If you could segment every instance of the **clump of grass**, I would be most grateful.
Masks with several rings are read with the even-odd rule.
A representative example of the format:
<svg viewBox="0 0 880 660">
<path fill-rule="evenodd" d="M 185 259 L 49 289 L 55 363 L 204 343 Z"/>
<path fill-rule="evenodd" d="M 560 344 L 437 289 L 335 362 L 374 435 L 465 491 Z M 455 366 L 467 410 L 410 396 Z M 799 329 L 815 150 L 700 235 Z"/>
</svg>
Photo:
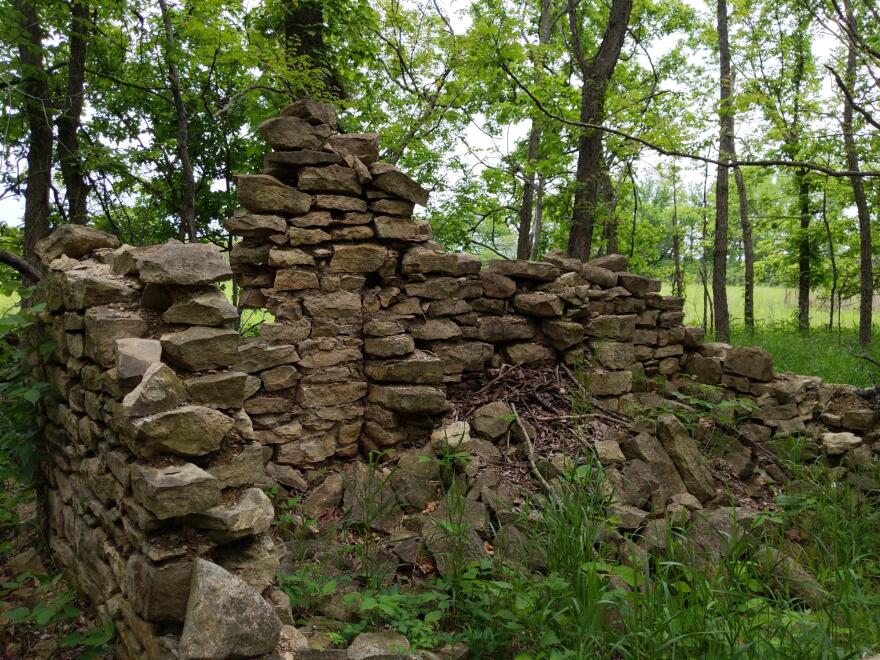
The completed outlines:
<svg viewBox="0 0 880 660">
<path fill-rule="evenodd" d="M 749 333 L 743 325 L 731 326 L 731 343 L 735 345 L 764 347 L 774 357 L 774 365 L 777 372 L 786 371 L 807 375 L 817 376 L 829 383 L 846 383 L 866 388 L 880 381 L 880 369 L 857 355 L 864 353 L 880 361 L 880 326 L 874 327 L 874 336 L 878 338 L 864 351 L 858 347 L 857 331 L 853 328 L 843 328 L 839 331 L 813 327 L 808 334 L 801 333 L 793 323 L 789 322 L 758 323 L 754 333 Z"/>
</svg>

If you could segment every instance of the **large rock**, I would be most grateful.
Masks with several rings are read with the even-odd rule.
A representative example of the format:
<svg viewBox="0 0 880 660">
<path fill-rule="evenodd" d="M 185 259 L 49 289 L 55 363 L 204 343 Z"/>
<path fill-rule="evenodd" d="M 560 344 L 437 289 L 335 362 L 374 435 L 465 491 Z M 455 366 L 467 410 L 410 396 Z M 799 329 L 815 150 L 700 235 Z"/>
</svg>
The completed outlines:
<svg viewBox="0 0 880 660">
<path fill-rule="evenodd" d="M 186 381 L 186 388 L 193 403 L 212 407 L 228 409 L 242 408 L 244 401 L 256 393 L 260 387 L 260 380 L 243 372 L 231 371 L 195 377 Z"/>
<path fill-rule="evenodd" d="M 422 385 L 371 385 L 369 389 L 369 402 L 378 403 L 393 411 L 407 413 L 427 413 L 434 414 L 443 412 L 448 408 L 445 392 L 442 388 Z"/>
<path fill-rule="evenodd" d="M 194 526 L 205 531 L 210 538 L 222 543 L 266 532 L 270 529 L 274 514 L 272 503 L 260 488 L 248 488 L 232 501 L 206 510 L 188 517 L 187 521 Z"/>
<path fill-rule="evenodd" d="M 192 286 L 209 284 L 230 278 L 232 274 L 229 264 L 223 257 L 217 246 L 200 243 L 183 243 L 172 241 L 156 248 L 143 251 L 136 257 L 139 269 L 139 276 L 142 281 L 155 284 Z"/>
<path fill-rule="evenodd" d="M 308 120 L 295 116 L 282 116 L 264 121 L 258 129 L 263 139 L 274 149 L 278 151 L 286 151 L 303 149 L 320 150 L 327 140 L 331 132 L 330 126 L 318 124 L 313 126 Z"/>
<path fill-rule="evenodd" d="M 554 317 L 561 316 L 564 309 L 564 305 L 561 299 L 555 294 L 540 292 L 516 294 L 513 299 L 514 308 L 519 312 L 527 316 L 546 317 Z"/>
<path fill-rule="evenodd" d="M 382 246 L 366 243 L 368 244 L 339 245 L 335 247 L 333 256 L 330 262 L 330 272 L 365 273 L 374 272 L 380 269 L 388 257 L 388 249 Z"/>
<path fill-rule="evenodd" d="M 94 228 L 73 224 L 63 224 L 50 234 L 36 243 L 34 250 L 35 254 L 47 265 L 59 257 L 64 256 L 79 259 L 94 250 L 104 248 L 116 248 L 120 246 L 120 242 L 116 237 Z"/>
<path fill-rule="evenodd" d="M 724 362 L 724 370 L 730 373 L 743 376 L 763 382 L 770 382 L 773 378 L 773 364 L 772 357 L 765 349 L 758 347 L 736 347 L 728 349 Z"/>
<path fill-rule="evenodd" d="M 687 531 L 688 549 L 700 569 L 716 570 L 722 560 L 735 558 L 730 556 L 731 551 L 739 555 L 749 544 L 758 540 L 766 530 L 767 518 L 763 512 L 743 507 L 723 507 L 712 510 L 703 510 L 695 513 L 693 522 Z M 746 539 L 751 543 L 744 543 Z"/>
<path fill-rule="evenodd" d="M 506 362 L 512 364 L 521 364 L 529 368 L 535 368 L 552 365 L 557 359 L 553 350 L 545 346 L 534 343 L 515 343 L 506 345 L 501 348 L 501 353 Z"/>
<path fill-rule="evenodd" d="M 232 430 L 233 420 L 217 410 L 201 406 L 188 405 L 137 420 L 134 425 L 136 435 L 133 448 L 139 455 L 150 456 L 163 453 L 168 453 L 190 457 L 201 456 L 219 449 L 222 439 Z"/>
<path fill-rule="evenodd" d="M 176 518 L 208 509 L 220 503 L 220 488 L 216 479 L 207 472 L 189 462 L 182 465 L 171 465 L 163 467 L 155 467 L 147 465 L 137 465 L 133 467 L 131 475 L 132 490 L 135 498 L 141 505 L 160 519 Z"/>
<path fill-rule="evenodd" d="M 496 316 L 480 317 L 477 322 L 477 335 L 479 339 L 492 343 L 508 342 L 517 340 L 532 339 L 537 332 L 534 326 L 526 319 L 520 316 L 510 315 Z"/>
<path fill-rule="evenodd" d="M 596 396 L 617 396 L 629 392 L 632 386 L 632 372 L 627 370 L 625 371 L 608 371 L 594 370 L 589 375 L 589 389 L 590 393 Z"/>
<path fill-rule="evenodd" d="M 391 631 L 381 631 L 379 632 L 360 633 L 352 642 L 348 649 L 347 656 L 349 660 L 365 660 L 369 658 L 386 658 L 402 656 L 408 653 L 411 647 L 407 639 L 399 633 Z"/>
<path fill-rule="evenodd" d="M 376 163 L 369 169 L 373 177 L 373 186 L 384 191 L 423 206 L 427 204 L 429 192 L 393 165 L 384 163 Z"/>
<path fill-rule="evenodd" d="M 631 341 L 635 335 L 636 315 L 600 315 L 590 320 L 586 327 L 586 334 L 594 337 L 624 341 Z"/>
<path fill-rule="evenodd" d="M 605 289 L 609 289 L 617 285 L 618 279 L 618 275 L 614 271 L 598 266 L 590 264 L 584 264 L 580 271 L 581 276 L 589 282 L 596 284 Z"/>
<path fill-rule="evenodd" d="M 259 656 L 273 651 L 278 641 L 281 629 L 281 623 L 271 605 L 264 600 L 258 592 L 243 580 L 217 565 L 202 559 L 197 559 L 194 566 L 185 622 L 180 642 L 180 660 L 213 660 Z"/>
<path fill-rule="evenodd" d="M 487 267 L 488 272 L 496 273 L 510 277 L 522 279 L 542 281 L 551 281 L 557 278 L 560 273 L 558 268 L 552 264 L 544 262 L 538 262 L 519 260 L 506 260 L 501 259 L 490 261 Z"/>
<path fill-rule="evenodd" d="M 270 175 L 240 175 L 237 180 L 237 195 L 240 203 L 248 210 L 255 213 L 301 215 L 308 212 L 312 203 L 312 196 L 290 187 Z"/>
<path fill-rule="evenodd" d="M 226 298 L 223 292 L 215 288 L 175 295 L 174 304 L 163 313 L 162 320 L 167 323 L 176 324 L 214 326 L 221 326 L 229 324 L 238 319 L 238 311 Z"/>
<path fill-rule="evenodd" d="M 332 129 L 335 129 L 337 125 L 337 119 L 336 108 L 333 104 L 323 103 L 309 99 L 301 99 L 287 106 L 281 111 L 280 116 L 285 117 L 297 117 L 302 119 L 313 125 L 325 124 Z"/>
<path fill-rule="evenodd" d="M 335 152 L 341 156 L 354 156 L 360 159 L 364 163 L 368 165 L 377 162 L 379 155 L 379 146 L 378 148 L 379 136 L 375 133 L 352 133 L 346 134 L 332 135 L 328 140 L 328 144 Z"/>
<path fill-rule="evenodd" d="M 689 492 L 704 502 L 717 495 L 714 481 L 706 460 L 684 426 L 674 415 L 666 414 L 657 418 L 657 436 L 666 451 L 672 459 Z"/>
<path fill-rule="evenodd" d="M 364 365 L 364 374 L 370 379 L 382 382 L 392 382 L 418 384 L 439 384 L 443 382 L 446 369 L 446 361 L 429 354 L 419 351 L 407 359 L 382 361 L 367 361 Z"/>
<path fill-rule="evenodd" d="M 254 237 L 266 237 L 272 234 L 279 234 L 286 233 L 288 226 L 285 218 L 277 215 L 254 214 L 243 211 L 237 211 L 234 215 L 226 219 L 223 224 L 229 232 L 237 236 Z"/>
<path fill-rule="evenodd" d="M 406 274 L 423 273 L 437 273 L 449 275 L 458 275 L 458 258 L 456 254 L 430 249 L 420 246 L 416 246 L 407 251 L 401 263 L 402 272 Z"/>
<path fill-rule="evenodd" d="M 171 364 L 192 371 L 197 371 L 227 367 L 238 359 L 239 334 L 234 330 L 230 329 L 199 327 L 195 326 L 180 332 L 163 335 L 161 340 L 164 353 Z"/>
<path fill-rule="evenodd" d="M 301 170 L 298 180 L 298 188 L 303 191 L 319 193 L 339 193 L 360 196 L 362 192 L 361 185 L 356 172 L 349 168 L 337 165 L 332 165 L 324 167 L 306 167 Z"/>
<path fill-rule="evenodd" d="M 586 263 L 591 266 L 603 268 L 615 272 L 625 271 L 628 265 L 628 261 L 626 256 L 618 254 L 609 254 L 604 256 L 593 259 Z"/>
<path fill-rule="evenodd" d="M 581 323 L 553 319 L 542 322 L 542 331 L 556 350 L 564 350 L 582 343 L 584 335 L 584 329 Z"/>
<path fill-rule="evenodd" d="M 115 340 L 116 368 L 118 377 L 122 383 L 137 382 L 146 372 L 149 367 L 161 360 L 162 349 L 161 344 L 158 340 L 135 338 L 124 338 Z"/>
<path fill-rule="evenodd" d="M 190 582 L 194 563 L 189 559 L 175 560 L 158 565 L 152 563 L 140 553 L 131 555 L 126 566 L 125 582 L 129 600 L 134 610 L 147 621 L 184 621 Z"/>
<path fill-rule="evenodd" d="M 862 445 L 862 439 L 850 432 L 839 432 L 837 433 L 829 432 L 822 434 L 821 439 L 822 450 L 829 455 L 839 455 L 856 448 Z"/>
<path fill-rule="evenodd" d="M 159 361 L 150 365 L 144 374 L 140 383 L 122 399 L 122 409 L 127 417 L 141 417 L 167 411 L 179 406 L 186 399 L 186 392 L 176 375 L 168 366 Z"/>
<path fill-rule="evenodd" d="M 117 339 L 137 338 L 147 333 L 148 326 L 145 320 L 136 312 L 100 306 L 86 310 L 84 321 L 85 337 L 85 355 L 92 358 L 102 366 L 109 368 L 113 367 L 116 362 Z"/>
</svg>

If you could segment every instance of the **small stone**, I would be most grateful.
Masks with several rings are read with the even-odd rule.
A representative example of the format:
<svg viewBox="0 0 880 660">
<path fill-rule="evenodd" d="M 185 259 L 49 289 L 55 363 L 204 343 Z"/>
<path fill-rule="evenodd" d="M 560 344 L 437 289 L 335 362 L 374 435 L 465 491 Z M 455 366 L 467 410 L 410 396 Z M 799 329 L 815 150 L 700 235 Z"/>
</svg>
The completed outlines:
<svg viewBox="0 0 880 660">
<path fill-rule="evenodd" d="M 477 322 L 477 335 L 479 339 L 492 343 L 498 343 L 532 339 L 537 333 L 536 329 L 525 317 L 510 315 L 498 316 L 480 317 Z"/>
<path fill-rule="evenodd" d="M 233 371 L 211 374 L 192 378 L 186 381 L 186 387 L 192 403 L 225 409 L 241 408 L 245 400 L 251 397 L 259 389 L 260 383 L 259 379 L 242 372 Z"/>
<path fill-rule="evenodd" d="M 420 205 L 425 206 L 428 200 L 429 192 L 393 165 L 382 163 L 376 163 L 370 169 L 373 179 L 373 186 L 379 189 Z"/>
<path fill-rule="evenodd" d="M 336 165 L 321 167 L 306 167 L 301 170 L 298 179 L 298 188 L 306 192 L 325 193 L 339 193 L 357 196 L 361 195 L 362 189 L 358 176 L 353 169 Z"/>
<path fill-rule="evenodd" d="M 79 259 L 94 250 L 105 248 L 113 249 L 120 246 L 120 242 L 116 237 L 94 228 L 73 224 L 63 224 L 46 237 L 39 240 L 34 249 L 35 254 L 47 265 L 61 256 L 65 256 L 75 259 Z"/>
<path fill-rule="evenodd" d="M 375 133 L 352 133 L 348 134 L 331 135 L 328 141 L 329 146 L 337 153 L 341 156 L 356 156 L 364 163 L 368 165 L 376 162 L 379 156 L 378 145 L 379 136 Z"/>
<path fill-rule="evenodd" d="M 770 382 L 773 378 L 773 367 L 772 356 L 764 349 L 757 347 L 734 347 L 727 351 L 724 361 L 724 371 L 763 382 Z"/>
<path fill-rule="evenodd" d="M 371 244 L 357 244 L 353 245 L 339 245 L 335 247 L 333 257 L 330 262 L 330 272 L 365 273 L 378 271 L 383 265 L 388 257 L 388 249 L 382 246 Z"/>
<path fill-rule="evenodd" d="M 834 433 L 830 432 L 828 433 L 823 433 L 821 437 L 821 443 L 824 453 L 831 455 L 839 455 L 856 448 L 862 445 L 862 439 L 850 432 L 842 432 Z"/>
<path fill-rule="evenodd" d="M 271 501 L 260 488 L 250 488 L 241 493 L 232 503 L 219 505 L 188 517 L 186 521 L 198 529 L 205 530 L 209 537 L 222 543 L 263 533 L 269 530 L 274 517 L 274 511 Z"/>
<path fill-rule="evenodd" d="M 263 139 L 274 149 L 278 151 L 287 151 L 303 149 L 320 150 L 332 132 L 330 126 L 321 124 L 313 125 L 308 120 L 295 116 L 282 116 L 264 121 L 259 127 L 259 132 Z"/>
<path fill-rule="evenodd" d="M 299 374 L 295 367 L 288 365 L 283 365 L 265 371 L 260 374 L 263 384 L 265 390 L 271 392 L 286 389 L 295 386 L 299 379 Z"/>
<path fill-rule="evenodd" d="M 428 413 L 432 414 L 444 412 L 448 408 L 445 392 L 442 388 L 429 386 L 415 385 L 370 385 L 369 390 L 369 401 L 380 404 L 391 410 L 410 414 L 415 413 Z"/>
<path fill-rule="evenodd" d="M 505 345 L 501 349 L 501 353 L 507 363 L 514 364 L 521 364 L 529 368 L 537 368 L 553 364 L 556 360 L 556 356 L 553 350 L 545 346 L 533 343 L 518 343 Z"/>
<path fill-rule="evenodd" d="M 515 281 L 505 275 L 496 272 L 486 271 L 480 272 L 480 280 L 482 284 L 483 293 L 486 297 L 504 299 L 512 297 L 516 291 L 516 285 Z"/>
<path fill-rule="evenodd" d="M 315 266 L 315 261 L 313 256 L 302 250 L 298 249 L 278 249 L 274 248 L 269 251 L 268 260 L 268 265 L 278 268 L 287 268 L 295 266 Z"/>
<path fill-rule="evenodd" d="M 276 215 L 255 214 L 244 211 L 238 211 L 224 221 L 224 225 L 229 232 L 238 236 L 249 237 L 266 237 L 272 234 L 278 234 L 285 233 L 288 228 L 287 223 L 284 217 Z"/>
<path fill-rule="evenodd" d="M 301 228 L 293 226 L 288 231 L 288 235 L 291 246 L 310 245 L 316 245 L 321 243 L 330 241 L 331 237 L 329 233 L 319 228 Z"/>
<path fill-rule="evenodd" d="M 527 316 L 546 317 L 554 317 L 561 316 L 564 308 L 564 304 L 560 298 L 553 294 L 541 292 L 527 293 L 517 294 L 513 299 L 514 308 L 519 312 Z"/>
<path fill-rule="evenodd" d="M 507 433 L 516 416 L 505 402 L 496 401 L 481 406 L 472 413 L 471 420 L 471 427 L 475 433 L 494 441 L 499 439 Z"/>
<path fill-rule="evenodd" d="M 404 334 L 381 337 L 369 337 L 364 340 L 364 349 L 367 354 L 375 357 L 382 358 L 402 357 L 413 352 L 415 348 L 414 340 L 412 336 Z"/>
<path fill-rule="evenodd" d="M 610 254 L 593 259 L 586 263 L 589 265 L 606 269 L 617 273 L 626 270 L 628 263 L 626 256 L 618 254 Z"/>
<path fill-rule="evenodd" d="M 304 499 L 302 505 L 303 512 L 308 518 L 315 519 L 336 509 L 341 501 L 345 487 L 345 481 L 340 473 L 329 473 L 324 479 L 319 486 L 315 487 Z"/>
<path fill-rule="evenodd" d="M 337 117 L 336 108 L 333 104 L 323 103 L 309 99 L 303 99 L 294 102 L 286 107 L 281 111 L 280 116 L 298 117 L 313 125 L 324 124 L 333 129 L 337 126 Z"/>
<path fill-rule="evenodd" d="M 162 319 L 167 323 L 209 326 L 221 326 L 229 324 L 238 319 L 238 313 L 236 309 L 219 289 L 210 289 L 205 291 L 197 292 L 191 295 L 177 296 L 173 305 L 163 313 Z"/>
<path fill-rule="evenodd" d="M 519 260 L 506 260 L 501 259 L 490 261 L 487 267 L 488 272 L 496 273 L 510 277 L 529 280 L 545 281 L 548 282 L 556 279 L 560 273 L 558 268 L 551 263 Z"/>
<path fill-rule="evenodd" d="M 613 440 L 602 440 L 595 442 L 594 447 L 597 457 L 602 464 L 608 466 L 620 465 L 625 462 L 625 457 L 618 443 Z"/>
<path fill-rule="evenodd" d="M 717 492 L 712 475 L 707 466 L 705 457 L 701 454 L 696 444 L 680 421 L 674 415 L 666 414 L 657 418 L 657 436 L 664 448 L 672 459 L 689 492 L 704 502 L 715 496 Z"/>
<path fill-rule="evenodd" d="M 162 349 L 160 342 L 156 340 L 136 338 L 123 338 L 115 340 L 116 370 L 120 381 L 125 383 L 140 379 L 151 365 L 161 361 Z"/>
<path fill-rule="evenodd" d="M 470 425 L 465 421 L 458 421 L 446 425 L 433 431 L 431 435 L 431 446 L 436 451 L 457 451 L 471 441 L 470 431 Z"/>
<path fill-rule="evenodd" d="M 273 651 L 277 645 L 281 629 L 281 623 L 271 606 L 246 582 L 217 565 L 203 559 L 196 559 L 192 575 L 192 580 L 184 627 L 180 642 L 180 660 L 205 660 L 259 656 Z"/>
</svg>

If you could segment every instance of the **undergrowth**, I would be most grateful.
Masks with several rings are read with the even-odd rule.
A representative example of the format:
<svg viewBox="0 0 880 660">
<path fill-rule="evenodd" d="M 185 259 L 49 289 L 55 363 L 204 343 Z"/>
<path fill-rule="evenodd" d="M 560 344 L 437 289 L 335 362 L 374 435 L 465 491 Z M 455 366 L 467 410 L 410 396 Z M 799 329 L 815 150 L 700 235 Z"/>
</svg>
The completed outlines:
<svg viewBox="0 0 880 660">
<path fill-rule="evenodd" d="M 501 658 L 846 658 L 880 650 L 880 510 L 876 496 L 869 500 L 848 480 L 838 480 L 834 470 L 793 460 L 787 466 L 795 477 L 787 494 L 778 499 L 778 510 L 762 519 L 761 538 L 732 543 L 718 560 L 702 570 L 695 567 L 681 530 L 669 527 L 664 550 L 647 555 L 620 551 L 632 543 L 610 543 L 614 535 L 600 467 L 580 466 L 536 511 L 540 522 L 531 528 L 530 551 L 542 557 L 547 569 L 537 573 L 498 556 L 469 564 L 442 577 L 404 585 L 372 586 L 346 597 L 357 606 L 356 620 L 335 635 L 340 644 L 365 629 L 389 627 L 407 636 L 416 648 L 433 648 L 462 641 L 471 649 L 472 657 Z M 779 578 L 758 557 L 761 546 L 783 550 L 813 574 L 828 597 L 814 603 L 793 584 Z M 335 586 L 286 576 L 285 587 L 296 603 L 305 603 Z M 878 480 L 880 473 L 875 467 L 857 478 Z"/>
</svg>

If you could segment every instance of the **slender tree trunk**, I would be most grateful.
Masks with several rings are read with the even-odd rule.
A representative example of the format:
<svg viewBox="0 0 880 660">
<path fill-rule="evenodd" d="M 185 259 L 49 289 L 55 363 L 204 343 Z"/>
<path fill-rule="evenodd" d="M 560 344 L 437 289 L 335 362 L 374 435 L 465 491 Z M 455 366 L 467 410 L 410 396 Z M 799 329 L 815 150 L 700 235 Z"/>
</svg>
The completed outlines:
<svg viewBox="0 0 880 660">
<path fill-rule="evenodd" d="M 744 263 L 744 322 L 746 329 L 749 333 L 754 333 L 755 328 L 754 309 L 754 245 L 748 207 L 748 201 L 744 178 L 741 168 L 733 168 L 738 197 L 740 221 L 742 232 Z M 737 158 L 733 153 L 733 159 Z"/>
<path fill-rule="evenodd" d="M 673 250 L 673 259 L 674 267 L 672 287 L 672 295 L 677 296 L 684 296 L 684 289 L 683 274 L 681 260 L 681 237 L 679 231 L 678 213 L 677 168 L 674 164 L 672 170 L 673 198 L 672 228 Z"/>
<path fill-rule="evenodd" d="M 159 0 L 166 41 L 166 64 L 168 71 L 168 80 L 171 90 L 174 103 L 177 123 L 177 150 L 184 180 L 184 189 L 181 197 L 180 210 L 181 227 L 185 230 L 189 237 L 190 241 L 196 241 L 197 233 L 195 221 L 195 179 L 189 151 L 189 136 L 190 130 L 187 110 L 183 99 L 176 59 L 175 36 L 170 14 L 166 0 Z"/>
<path fill-rule="evenodd" d="M 822 217 L 828 243 L 829 256 L 831 264 L 832 276 L 832 282 L 829 300 L 829 316 L 828 329 L 832 332 L 834 325 L 835 295 L 837 290 L 838 280 L 838 272 L 833 237 L 827 215 L 827 177 L 826 183 L 823 187 L 822 204 Z"/>
<path fill-rule="evenodd" d="M 618 61 L 632 9 L 633 0 L 612 0 L 608 22 L 595 57 L 589 58 L 585 53 L 581 44 L 579 23 L 576 0 L 568 0 L 568 10 L 573 49 L 580 68 L 582 80 L 580 116 L 580 122 L 601 125 L 605 117 L 605 98 L 609 82 Z M 569 255 L 585 261 L 589 259 L 596 217 L 602 154 L 602 131 L 586 128 L 581 134 L 578 143 L 578 159 L 576 173 L 576 183 L 568 249 Z"/>
<path fill-rule="evenodd" d="M 702 250 L 700 271 L 703 288 L 703 304 L 702 327 L 704 332 L 708 331 L 708 322 L 710 299 L 708 283 L 708 266 L 710 254 L 708 238 L 708 162 L 704 168 L 704 182 L 702 200 L 702 223 L 701 242 Z"/>
<path fill-rule="evenodd" d="M 873 272 L 872 256 L 873 250 L 869 210 L 863 181 L 860 176 L 851 176 L 850 180 L 856 205 L 859 224 L 860 267 L 859 344 L 864 348 L 870 343 L 872 334 Z M 850 99 L 845 97 L 843 115 L 843 133 L 847 164 L 849 171 L 858 172 L 860 165 L 853 127 L 853 107 Z M 848 41 L 847 59 L 844 80 L 851 95 L 855 86 L 857 70 L 857 52 L 851 37 Z M 844 0 L 847 24 L 851 32 L 855 33 L 856 25 L 850 0 Z"/>
<path fill-rule="evenodd" d="M 540 155 L 540 150 L 543 126 L 541 116 L 535 115 L 531 118 L 531 125 L 528 143 L 522 199 L 519 212 L 519 231 L 517 249 L 517 259 L 528 259 L 531 251 L 531 226 L 534 210 L 535 184 L 536 175 L 535 170 L 535 165 Z M 546 45 L 550 39 L 552 25 L 551 20 L 551 0 L 541 0 L 541 9 L 538 30 L 538 41 L 539 47 Z M 539 87 L 543 78 L 542 63 L 540 57 L 533 60 L 535 86 Z"/>
<path fill-rule="evenodd" d="M 37 242 L 49 233 L 49 214 L 53 137 L 48 77 L 43 62 L 43 45 L 44 33 L 40 24 L 35 5 L 31 0 L 15 0 L 15 9 L 19 15 L 20 25 L 18 48 L 22 72 L 21 88 L 24 94 L 24 105 L 28 126 L 28 148 L 25 198 L 23 255 L 33 263 L 38 263 L 33 250 Z"/>
<path fill-rule="evenodd" d="M 713 253 L 712 285 L 714 302 L 715 336 L 718 341 L 728 342 L 730 338 L 729 315 L 726 291 L 728 235 L 729 195 L 729 169 L 727 164 L 734 150 L 733 137 L 734 133 L 733 120 L 730 57 L 728 37 L 728 20 L 726 0 L 718 0 L 717 13 L 717 22 L 720 64 L 720 123 L 719 160 L 722 164 L 718 167 L 716 183 L 716 211 Z"/>
<path fill-rule="evenodd" d="M 83 169 L 80 155 L 79 134 L 84 98 L 84 86 L 87 49 L 90 29 L 89 16 L 89 6 L 87 0 L 73 0 L 70 5 L 71 17 L 69 39 L 70 62 L 68 66 L 67 89 L 63 108 L 58 120 L 58 159 L 66 191 L 68 220 L 75 224 L 86 224 L 88 220 L 87 202 L 89 190 Z"/>
<path fill-rule="evenodd" d="M 535 220 L 533 232 L 533 237 L 531 241 L 531 259 L 536 260 L 540 257 L 542 227 L 543 221 L 543 201 L 545 189 L 545 178 L 542 173 L 538 178 L 535 207 Z"/>
<path fill-rule="evenodd" d="M 805 170 L 797 170 L 795 175 L 798 192 L 799 224 L 798 251 L 798 324 L 801 332 L 809 332 L 810 324 L 810 304 L 812 251 L 809 233 L 810 221 L 810 186 Z"/>
</svg>

